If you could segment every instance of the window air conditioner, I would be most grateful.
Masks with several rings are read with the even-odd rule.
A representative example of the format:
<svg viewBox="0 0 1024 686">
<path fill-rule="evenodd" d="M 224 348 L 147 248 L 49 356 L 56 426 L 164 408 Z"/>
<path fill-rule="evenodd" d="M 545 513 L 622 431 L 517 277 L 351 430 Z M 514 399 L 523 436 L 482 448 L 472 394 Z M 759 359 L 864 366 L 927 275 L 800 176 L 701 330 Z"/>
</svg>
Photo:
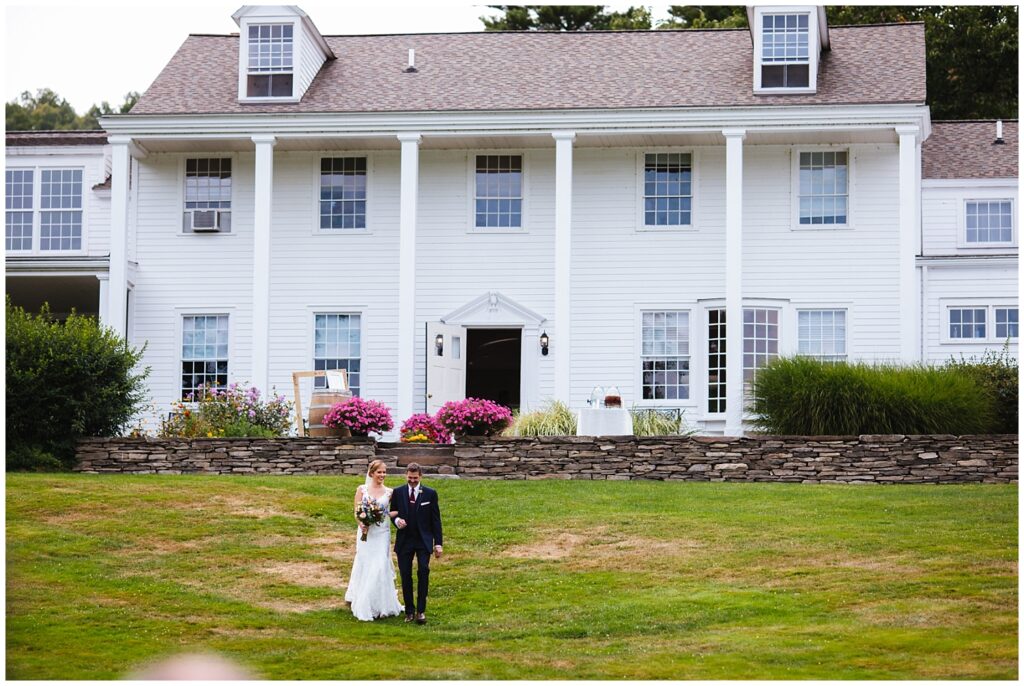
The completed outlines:
<svg viewBox="0 0 1024 686">
<path fill-rule="evenodd" d="M 193 210 L 190 212 L 191 218 L 191 229 L 195 232 L 221 232 L 221 212 L 217 210 Z"/>
</svg>

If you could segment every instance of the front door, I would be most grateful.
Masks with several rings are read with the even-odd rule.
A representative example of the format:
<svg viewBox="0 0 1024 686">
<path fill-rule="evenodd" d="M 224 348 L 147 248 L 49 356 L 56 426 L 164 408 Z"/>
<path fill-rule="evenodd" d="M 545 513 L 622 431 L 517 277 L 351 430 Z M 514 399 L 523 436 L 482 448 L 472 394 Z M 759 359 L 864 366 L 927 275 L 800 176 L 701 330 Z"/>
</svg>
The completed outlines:
<svg viewBox="0 0 1024 686">
<path fill-rule="evenodd" d="M 488 399 L 513 409 L 520 408 L 522 356 L 522 330 L 517 328 L 469 328 L 467 332 L 465 379 L 465 394 L 469 397 Z"/>
<path fill-rule="evenodd" d="M 445 402 L 461 400 L 466 397 L 466 356 L 464 351 L 466 336 L 464 327 L 444 324 L 440 322 L 428 322 L 426 329 L 426 366 L 427 370 L 426 389 L 426 403 L 427 413 L 434 414 Z"/>
</svg>

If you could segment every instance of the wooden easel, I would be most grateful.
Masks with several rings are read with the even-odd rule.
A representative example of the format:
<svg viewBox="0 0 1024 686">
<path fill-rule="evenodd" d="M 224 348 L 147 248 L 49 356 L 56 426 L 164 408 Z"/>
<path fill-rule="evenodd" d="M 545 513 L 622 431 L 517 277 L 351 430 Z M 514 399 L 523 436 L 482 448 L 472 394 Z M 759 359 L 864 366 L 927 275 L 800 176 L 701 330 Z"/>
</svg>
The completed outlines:
<svg viewBox="0 0 1024 686">
<path fill-rule="evenodd" d="M 306 437 L 306 431 L 303 419 L 304 415 L 300 391 L 300 379 L 305 378 L 310 378 L 327 377 L 328 374 L 335 375 L 340 374 L 343 382 L 344 391 L 350 391 L 346 369 L 334 370 L 296 371 L 292 371 L 296 422 L 298 435 L 301 437 Z"/>
</svg>

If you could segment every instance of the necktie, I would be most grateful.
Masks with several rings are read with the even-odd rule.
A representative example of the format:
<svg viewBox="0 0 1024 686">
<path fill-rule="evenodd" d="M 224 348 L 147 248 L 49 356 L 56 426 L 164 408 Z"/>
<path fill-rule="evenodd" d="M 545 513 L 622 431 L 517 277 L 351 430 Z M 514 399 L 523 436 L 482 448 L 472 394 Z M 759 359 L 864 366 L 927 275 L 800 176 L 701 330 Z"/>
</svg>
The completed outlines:
<svg viewBox="0 0 1024 686">
<path fill-rule="evenodd" d="M 410 489 L 409 494 L 409 503 L 414 505 L 416 497 L 414 489 Z"/>
</svg>

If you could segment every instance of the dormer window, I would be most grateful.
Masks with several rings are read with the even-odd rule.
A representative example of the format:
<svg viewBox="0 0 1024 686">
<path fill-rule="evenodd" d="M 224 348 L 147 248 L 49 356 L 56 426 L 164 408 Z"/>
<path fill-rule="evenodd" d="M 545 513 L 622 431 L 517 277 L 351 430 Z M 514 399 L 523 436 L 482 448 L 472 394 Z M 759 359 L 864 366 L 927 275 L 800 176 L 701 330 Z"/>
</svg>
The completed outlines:
<svg viewBox="0 0 1024 686">
<path fill-rule="evenodd" d="M 249 24 L 248 29 L 248 51 L 246 96 L 251 98 L 262 97 L 293 97 L 293 34 L 294 28 L 292 24 Z"/>
<path fill-rule="evenodd" d="M 805 13 L 793 14 L 766 14 L 762 16 L 761 88 L 807 88 L 810 84 L 809 15 Z"/>
</svg>

